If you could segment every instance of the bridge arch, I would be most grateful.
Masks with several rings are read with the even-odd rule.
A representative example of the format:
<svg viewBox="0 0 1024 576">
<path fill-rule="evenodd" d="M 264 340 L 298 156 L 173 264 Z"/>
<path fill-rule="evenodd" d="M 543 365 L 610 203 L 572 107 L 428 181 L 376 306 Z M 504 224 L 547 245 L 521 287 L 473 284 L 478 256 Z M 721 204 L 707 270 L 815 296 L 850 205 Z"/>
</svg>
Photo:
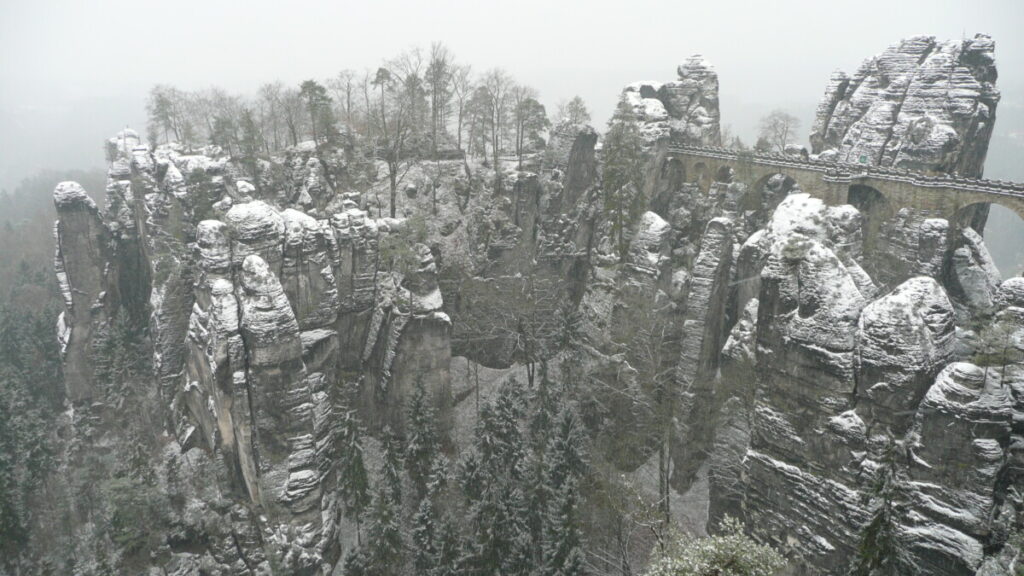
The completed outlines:
<svg viewBox="0 0 1024 576">
<path fill-rule="evenodd" d="M 687 165 L 680 157 L 669 155 L 660 160 L 660 166 L 656 173 L 656 178 L 650 183 L 651 187 L 649 192 L 650 204 L 650 209 L 664 218 L 668 219 L 673 195 L 677 194 L 682 187 L 687 181 Z"/>
<path fill-rule="evenodd" d="M 1004 279 L 1024 274 L 1024 215 L 1019 206 L 1012 207 L 1001 202 L 992 202 L 978 201 L 961 207 L 957 211 L 951 226 L 951 232 L 957 234 L 962 230 L 969 227 L 983 237 L 987 249 L 993 261 Z"/>
<path fill-rule="evenodd" d="M 771 218 L 775 210 L 790 193 L 799 189 L 799 185 L 795 179 L 786 174 L 778 172 L 763 174 L 752 181 L 746 180 L 747 186 L 742 189 L 742 194 L 735 199 L 735 207 L 739 212 L 746 234 L 751 234 L 766 225 Z"/>
<path fill-rule="evenodd" d="M 862 184 L 853 184 L 848 188 L 846 202 L 855 207 L 861 213 L 863 238 L 865 249 L 872 247 L 871 245 L 878 236 L 884 224 L 891 220 L 897 210 L 882 192 L 874 187 Z"/>
<path fill-rule="evenodd" d="M 861 216 L 861 228 L 860 249 L 864 256 L 863 262 L 866 270 L 873 279 L 886 283 L 909 273 L 904 269 L 909 265 L 902 254 L 894 254 L 889 241 L 891 225 L 899 208 L 879 189 L 865 184 L 851 184 L 847 191 L 846 202 L 857 209 Z"/>
<path fill-rule="evenodd" d="M 699 161 L 694 164 L 690 177 L 690 182 L 697 184 L 701 193 L 706 195 L 710 190 L 712 179 L 712 171 L 703 161 Z"/>
<path fill-rule="evenodd" d="M 792 192 L 796 189 L 802 189 L 796 179 L 782 172 L 770 172 L 760 176 L 747 190 L 741 200 L 740 208 L 745 211 L 761 211 L 765 212 L 766 217 L 771 215 L 775 208 Z"/>
</svg>

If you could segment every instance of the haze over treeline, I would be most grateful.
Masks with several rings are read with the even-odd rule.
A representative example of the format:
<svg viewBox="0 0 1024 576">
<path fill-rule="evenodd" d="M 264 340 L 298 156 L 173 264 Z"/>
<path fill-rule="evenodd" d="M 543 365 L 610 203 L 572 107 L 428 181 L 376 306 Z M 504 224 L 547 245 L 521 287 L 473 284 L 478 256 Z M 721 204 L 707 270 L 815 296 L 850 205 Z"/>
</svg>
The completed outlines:
<svg viewBox="0 0 1024 576">
<path fill-rule="evenodd" d="M 783 7 L 736 2 L 733 6 L 639 2 L 629 4 L 568 2 L 555 4 L 526 1 L 507 6 L 497 14 L 491 5 L 465 5 L 459 2 L 297 3 L 182 1 L 172 6 L 112 0 L 86 4 L 64 1 L 6 3 L 0 7 L 0 55 L 5 76 L 0 85 L 0 187 L 10 190 L 22 179 L 43 168 L 93 168 L 104 164 L 100 142 L 121 126 L 144 127 L 146 94 L 154 84 L 170 84 L 189 91 L 217 86 L 231 93 L 253 95 L 262 83 L 278 80 L 293 86 L 308 78 L 327 80 L 343 69 L 375 69 L 381 61 L 415 45 L 425 48 L 438 39 L 478 72 L 498 66 L 539 91 L 539 101 L 549 109 L 578 93 L 587 103 L 600 129 L 612 112 L 621 86 L 639 79 L 671 80 L 676 66 L 691 53 L 703 53 L 720 71 L 723 122 L 748 141 L 755 139 L 759 119 L 771 109 L 784 108 L 802 120 L 800 138 L 805 140 L 816 104 L 833 69 L 853 71 L 866 55 L 876 53 L 903 36 L 925 33 L 948 39 L 983 31 L 994 36 L 1003 95 L 987 173 L 993 177 L 1024 179 L 1011 160 L 1024 143 L 1024 42 L 1018 34 L 1024 10 L 1015 2 L 988 2 L 984 10 L 969 2 L 863 2 L 837 16 L 834 6 L 822 3 L 797 3 Z"/>
</svg>

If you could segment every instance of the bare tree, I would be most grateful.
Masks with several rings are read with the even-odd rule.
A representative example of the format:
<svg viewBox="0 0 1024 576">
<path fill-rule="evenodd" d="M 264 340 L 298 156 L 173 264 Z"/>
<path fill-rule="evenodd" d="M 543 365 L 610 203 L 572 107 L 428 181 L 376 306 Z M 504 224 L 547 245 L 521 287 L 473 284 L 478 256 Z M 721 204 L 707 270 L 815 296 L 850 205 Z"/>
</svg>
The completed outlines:
<svg viewBox="0 0 1024 576">
<path fill-rule="evenodd" d="M 215 132 L 217 132 L 215 124 L 218 118 L 225 120 L 237 115 L 239 104 L 238 99 L 230 96 L 220 88 L 211 88 L 200 92 L 193 93 L 189 99 L 189 109 L 195 123 L 204 129 L 208 139 L 213 140 Z"/>
<path fill-rule="evenodd" d="M 588 124 L 591 120 L 590 114 L 582 98 L 578 95 L 567 101 L 560 102 L 557 108 L 555 123 L 559 123 L 567 121 L 573 124 Z"/>
<path fill-rule="evenodd" d="M 376 125 L 376 114 L 375 109 L 371 103 L 373 91 L 373 81 L 377 76 L 368 69 L 363 72 L 364 73 L 360 82 L 364 102 L 366 118 L 365 135 L 373 148 L 375 154 L 376 144 L 376 139 L 375 135 Z"/>
<path fill-rule="evenodd" d="M 265 84 L 258 89 L 258 102 L 265 141 L 265 147 L 268 153 L 272 150 L 281 149 L 282 108 L 281 103 L 281 94 L 284 86 L 279 82 Z"/>
<path fill-rule="evenodd" d="M 488 71 L 482 79 L 482 86 L 486 92 L 489 117 L 488 122 L 491 134 L 491 143 L 494 166 L 496 173 L 496 179 L 500 179 L 500 173 L 498 157 L 502 148 L 502 140 L 504 136 L 504 128 L 507 123 L 510 91 L 514 85 L 514 80 L 504 70 L 496 68 Z"/>
<path fill-rule="evenodd" d="M 409 169 L 411 163 L 405 158 L 406 146 L 413 131 L 413 119 L 412 108 L 416 102 L 415 86 L 409 82 L 409 76 L 416 73 L 414 67 L 407 62 L 394 67 L 407 75 L 396 74 L 386 67 L 379 68 L 372 82 L 373 86 L 377 88 L 376 127 L 383 158 L 388 170 L 390 201 L 390 217 L 396 217 L 397 195 L 397 187 Z"/>
<path fill-rule="evenodd" d="M 452 76 L 452 88 L 454 95 L 457 109 L 456 120 L 456 128 L 457 148 L 462 151 L 462 135 L 464 118 L 469 100 L 475 87 L 471 75 L 471 67 L 468 65 L 455 65 Z"/>
<path fill-rule="evenodd" d="M 678 401 L 674 384 L 675 366 L 675 355 L 669 352 L 677 350 L 678 333 L 672 323 L 671 304 L 665 303 L 658 307 L 639 305 L 642 310 L 636 335 L 633 341 L 636 346 L 636 362 L 640 379 L 651 384 L 654 433 L 660 436 L 658 446 L 659 493 L 658 505 L 665 528 L 671 524 L 671 491 L 669 486 L 671 470 L 671 457 L 673 446 L 673 423 L 676 416 L 675 407 Z"/>
<path fill-rule="evenodd" d="M 490 119 L 490 97 L 485 87 L 477 85 L 472 91 L 466 106 L 466 113 L 469 122 L 467 135 L 469 156 L 483 156 L 486 161 L 487 155 L 487 144 L 489 140 L 488 126 Z"/>
<path fill-rule="evenodd" d="M 187 95 L 168 85 L 156 85 L 151 89 L 147 105 L 151 133 L 158 134 L 162 133 L 163 141 L 170 142 L 172 134 L 175 141 L 183 141 L 185 134 L 185 127 L 188 121 L 187 114 Z"/>
<path fill-rule="evenodd" d="M 537 91 L 531 87 L 517 84 L 510 91 L 513 110 L 513 117 L 515 144 L 515 150 L 518 161 L 518 168 L 522 169 L 522 160 L 526 147 L 528 137 L 534 137 L 548 125 L 545 108 L 537 101 Z"/>
<path fill-rule="evenodd" d="M 280 101 L 282 109 L 283 116 L 291 138 L 291 145 L 298 145 L 300 129 L 305 115 L 304 104 L 298 90 L 291 88 L 286 88 L 281 93 Z"/>
<path fill-rule="evenodd" d="M 734 133 L 731 125 L 726 124 L 721 127 L 721 143 L 724 147 L 736 150 L 746 150 L 746 145 L 738 135 Z"/>
<path fill-rule="evenodd" d="M 431 123 L 431 148 L 434 158 L 437 158 L 438 141 L 446 131 L 448 106 L 452 97 L 452 81 L 455 70 L 453 54 L 441 43 L 434 42 L 431 46 L 430 61 L 426 71 L 426 84 L 429 92 Z"/>
<path fill-rule="evenodd" d="M 427 124 L 428 104 L 424 77 L 428 63 L 424 58 L 423 52 L 418 47 L 405 51 L 384 65 L 401 84 L 400 93 L 404 100 L 409 119 L 408 125 L 413 139 L 417 139 L 423 135 Z"/>
<path fill-rule="evenodd" d="M 975 346 L 975 353 L 972 360 L 975 364 L 984 368 L 984 378 L 983 382 L 987 383 L 990 368 L 1000 367 L 1000 385 L 1006 386 L 1006 367 L 1021 361 L 1022 355 L 1015 329 L 1012 324 L 1001 319 L 995 321 L 985 324 L 979 331 Z"/>
<path fill-rule="evenodd" d="M 327 81 L 327 87 L 333 95 L 333 99 L 337 103 L 340 117 L 344 120 L 345 124 L 350 130 L 355 128 L 354 110 L 358 82 L 354 71 L 345 69 L 341 71 L 333 78 Z"/>
<path fill-rule="evenodd" d="M 792 115 L 780 109 L 776 109 L 762 119 L 760 125 L 759 138 L 765 139 L 771 146 L 775 150 L 782 153 L 791 139 L 799 129 L 800 125 L 799 119 Z"/>
</svg>

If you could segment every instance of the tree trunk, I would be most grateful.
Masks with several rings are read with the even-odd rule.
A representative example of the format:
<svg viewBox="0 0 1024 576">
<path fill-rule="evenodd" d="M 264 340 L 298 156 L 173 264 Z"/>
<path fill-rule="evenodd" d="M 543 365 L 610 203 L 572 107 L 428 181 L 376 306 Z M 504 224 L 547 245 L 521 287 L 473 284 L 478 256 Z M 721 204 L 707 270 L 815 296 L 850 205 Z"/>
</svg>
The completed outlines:
<svg viewBox="0 0 1024 576">
<path fill-rule="evenodd" d="M 463 107 L 460 103 L 459 107 L 457 121 L 457 149 L 462 151 L 462 135 L 463 113 Z"/>
<path fill-rule="evenodd" d="M 498 151 L 499 147 L 498 142 L 498 132 L 497 123 L 498 119 L 496 113 L 492 113 L 491 139 L 493 163 L 496 175 L 496 180 L 499 179 L 498 172 Z"/>
<path fill-rule="evenodd" d="M 397 160 L 397 153 L 388 161 L 389 173 L 390 199 L 390 207 L 389 211 L 391 219 L 396 217 L 397 191 L 397 182 L 399 166 L 399 162 Z"/>
<path fill-rule="evenodd" d="M 292 142 L 292 145 L 295 146 L 297 145 L 297 133 L 295 125 L 293 120 L 289 119 L 287 123 L 289 129 Z"/>
</svg>

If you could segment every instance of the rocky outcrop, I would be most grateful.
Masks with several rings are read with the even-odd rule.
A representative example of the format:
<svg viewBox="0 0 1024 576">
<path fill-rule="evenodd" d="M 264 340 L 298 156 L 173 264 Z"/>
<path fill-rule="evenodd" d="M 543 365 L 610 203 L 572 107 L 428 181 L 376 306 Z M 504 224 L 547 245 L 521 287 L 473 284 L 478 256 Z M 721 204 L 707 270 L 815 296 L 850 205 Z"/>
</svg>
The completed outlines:
<svg viewBox="0 0 1024 576">
<path fill-rule="evenodd" d="M 246 475 L 252 499 L 264 505 L 279 502 L 296 511 L 307 511 L 317 496 L 318 480 L 313 458 L 315 454 L 312 421 L 311 393 L 302 361 L 302 350 L 298 326 L 280 282 L 259 255 L 248 255 L 242 263 L 238 294 L 240 314 L 240 331 L 247 353 L 247 395 L 252 438 L 258 450 L 254 451 L 259 481 Z"/>
<path fill-rule="evenodd" d="M 873 504 L 872 477 L 894 445 L 908 500 L 897 531 L 912 538 L 910 555 L 922 573 L 961 574 L 1011 561 L 1009 534 L 1024 527 L 1024 383 L 1024 284 L 1000 280 L 977 230 L 904 209 L 892 215 L 879 191 L 853 185 L 843 205 L 828 206 L 783 173 L 750 179 L 742 167 L 689 173 L 669 144 L 719 145 L 718 75 L 700 56 L 680 65 L 675 82 L 632 84 L 621 95 L 645 139 L 644 171 L 624 226 L 606 214 L 597 132 L 588 126 L 556 125 L 538 172 L 463 160 L 409 167 L 400 219 L 384 218 L 377 190 L 341 192 L 354 150 L 305 143 L 254 164 L 233 161 L 214 145 L 195 152 L 173 144 L 149 150 L 128 130 L 109 142 L 110 180 L 107 210 L 101 211 L 72 183 L 57 187 L 57 268 L 66 309 L 59 325 L 73 415 L 96 400 L 101 385 L 90 371 L 96 342 L 121 325 L 139 326 L 154 363 L 153 386 L 143 377 L 132 392 L 159 399 L 151 430 L 162 459 L 182 477 L 181 536 L 146 561 L 168 572 L 337 573 L 342 549 L 356 536 L 337 488 L 340 410 L 355 411 L 367 428 L 368 460 L 377 458 L 375 438 L 385 427 L 403 435 L 410 391 L 422 383 L 438 417 L 443 451 L 462 449 L 446 434 L 481 391 L 470 370 L 523 368 L 532 395 L 540 381 L 553 381 L 579 407 L 605 494 L 615 494 L 621 476 L 637 479 L 638 493 L 696 532 L 713 531 L 725 514 L 742 518 L 750 534 L 785 551 L 797 573 L 846 572 Z M 998 96 L 989 40 L 978 37 L 959 44 L 912 38 L 864 65 L 855 77 L 836 76 L 819 113 L 814 140 L 818 158 L 979 174 Z M 451 356 L 465 356 L 466 381 L 453 398 Z"/>
<path fill-rule="evenodd" d="M 108 317 L 107 306 L 116 303 L 116 292 L 106 290 L 109 286 L 116 285 L 115 269 L 111 270 L 107 265 L 111 257 L 109 231 L 104 225 L 94 202 L 76 182 L 63 182 L 54 190 L 54 200 L 59 218 L 55 228 L 56 250 L 55 269 L 65 308 L 58 321 L 58 336 L 64 356 L 65 383 L 68 396 L 73 402 L 87 404 L 97 392 L 97 384 L 94 380 L 93 340 L 95 331 L 106 329 Z"/>
<path fill-rule="evenodd" d="M 841 162 L 862 163 L 927 171 L 953 172 L 973 177 L 980 176 L 993 126 L 1000 92 L 994 86 L 997 76 L 993 54 L 995 44 L 989 36 L 978 35 L 963 41 L 938 42 L 934 37 L 920 36 L 904 40 L 865 62 L 852 76 L 839 71 L 833 75 L 818 110 L 811 136 L 814 154 L 825 153 Z"/>
<path fill-rule="evenodd" d="M 664 83 L 652 82 L 640 82 L 629 85 L 623 91 L 621 99 L 641 124 L 641 132 L 645 140 L 652 142 L 667 136 L 675 143 L 702 146 L 721 146 L 721 137 L 718 76 L 712 65 L 700 55 L 693 55 L 677 68 L 677 80 Z"/>
<path fill-rule="evenodd" d="M 814 153 L 822 159 L 908 169 L 917 171 L 953 173 L 980 178 L 1000 96 L 995 84 L 994 42 L 986 35 L 960 41 L 938 42 L 934 37 L 920 36 L 906 39 L 863 63 L 853 76 L 839 71 L 832 76 L 818 110 L 811 137 Z M 921 210 L 903 209 L 893 214 L 875 190 L 853 187 L 848 200 L 864 213 L 864 241 L 867 269 L 878 283 L 892 287 L 911 277 L 926 274 L 941 280 L 946 237 L 942 230 L 950 225 Z M 984 227 L 988 207 L 967 207 L 963 218 L 980 231 Z"/>
<path fill-rule="evenodd" d="M 1012 414 L 1010 392 L 994 378 L 987 378 L 984 369 L 969 363 L 951 363 L 939 374 L 918 407 L 911 438 L 914 462 L 910 468 L 911 486 L 917 491 L 906 530 L 923 572 L 970 573 L 979 568 L 992 527 L 991 521 L 1000 497 L 996 493 L 1005 460 L 1004 448 L 1009 438 Z"/>
<path fill-rule="evenodd" d="M 370 420 L 380 425 L 386 424 L 400 433 L 404 430 L 403 421 L 406 408 L 404 400 L 418 384 L 422 384 L 430 396 L 442 430 L 450 429 L 452 402 L 449 368 L 451 357 L 451 321 L 443 309 L 443 299 L 437 280 L 437 271 L 432 253 L 424 244 L 413 245 L 413 266 L 396 292 L 387 297 L 390 302 L 375 309 L 364 354 L 364 361 L 374 368 L 369 386 L 364 390 L 364 400 L 376 417 Z"/>
<path fill-rule="evenodd" d="M 762 230 L 753 229 L 738 252 L 735 277 L 756 279 L 734 289 L 729 302 L 731 333 L 722 351 L 722 379 L 757 379 L 754 393 L 732 383 L 715 389 L 729 398 L 715 428 L 710 457 L 710 524 L 728 513 L 745 517 L 753 534 L 786 550 L 798 567 L 828 573 L 845 571 L 872 506 L 873 478 L 889 441 L 904 449 L 898 465 L 906 479 L 909 512 L 899 521 L 914 569 L 923 573 L 965 574 L 1006 561 L 1006 536 L 1020 524 L 1019 475 L 1014 472 L 1014 386 L 1021 363 L 1016 356 L 1016 281 L 1001 282 L 978 232 L 985 221 L 981 212 L 964 214 L 971 228 L 905 208 L 893 214 L 877 191 L 854 185 L 849 193 L 850 206 L 826 207 L 805 195 L 789 193 Z M 980 175 L 998 96 L 990 39 L 980 36 L 962 43 L 939 44 L 929 37 L 908 40 L 865 64 L 855 77 L 835 76 L 821 106 L 812 139 L 818 157 L 920 170 Z M 955 361 L 967 357 L 984 360 L 986 367 Z M 733 464 L 742 452 L 744 466 Z"/>
<path fill-rule="evenodd" d="M 814 558 L 813 563 L 830 571 L 839 569 L 852 551 L 859 519 L 863 518 L 851 463 L 861 446 L 850 436 L 829 433 L 830 428 L 846 429 L 860 420 L 849 412 L 854 406 L 855 338 L 858 317 L 867 303 L 852 276 L 831 248 L 819 215 L 825 211 L 820 203 L 803 195 L 794 195 L 781 204 L 768 228 L 770 247 L 761 277 L 756 335 L 757 346 L 756 371 L 758 382 L 748 459 L 746 503 L 747 516 L 755 533 L 798 556 Z M 807 519 L 805 523 L 791 524 L 783 509 Z"/>
<path fill-rule="evenodd" d="M 407 279 L 382 269 L 378 248 L 381 236 L 401 234 L 402 221 L 371 218 L 347 199 L 330 219 L 317 219 L 292 207 L 281 210 L 274 195 L 252 198 L 275 186 L 255 186 L 232 176 L 235 168 L 213 148 L 195 156 L 167 146 L 150 152 L 132 133 L 122 133 L 107 147 L 111 162 L 107 209 L 102 213 L 76 183 L 64 183 L 55 190 L 58 276 L 67 302 L 59 327 L 68 369 L 68 397 L 76 404 L 87 405 L 104 392 L 93 376 L 97 341 L 112 331 L 145 324 L 152 339 L 153 362 L 171 438 L 182 453 L 201 449 L 207 456 L 185 460 L 185 466 L 198 466 L 205 457 L 218 462 L 214 476 L 205 468 L 188 469 L 233 498 L 233 505 L 260 511 L 257 520 L 232 507 L 223 518 L 234 534 L 228 541 L 238 563 L 254 566 L 267 560 L 260 541 L 267 538 L 282 556 L 275 561 L 295 574 L 311 574 L 338 559 L 334 431 L 338 424 L 334 406 L 342 400 L 342 374 L 362 373 L 368 384 L 390 381 L 390 391 L 382 401 L 361 406 L 366 423 L 400 429 L 405 397 L 415 378 L 422 378 L 443 418 L 450 413 L 450 331 L 431 253 L 422 245 Z M 310 182 L 327 174 L 309 157 L 302 192 L 323 208 L 334 199 Z M 380 310 L 395 317 L 384 330 L 371 330 L 371 320 Z M 235 522 L 256 522 L 263 535 L 242 536 L 243 527 Z M 387 289 L 405 283 L 397 295 Z M 175 561 L 188 563 L 187 555 L 176 555 Z M 219 558 L 229 552 L 213 549 Z"/>
<path fill-rule="evenodd" d="M 689 275 L 688 297 L 681 330 L 681 353 L 676 372 L 681 399 L 680 420 L 689 424 L 681 441 L 676 444 L 682 451 L 677 456 L 676 483 L 685 486 L 695 470 L 686 468 L 704 460 L 701 454 L 709 449 L 714 423 L 712 418 L 699 418 L 696 414 L 717 414 L 722 398 L 715 398 L 714 375 L 719 366 L 719 354 L 723 344 L 725 315 L 733 253 L 732 222 L 727 218 L 717 218 L 708 223 L 699 254 Z"/>
<path fill-rule="evenodd" d="M 907 281 L 888 294 L 865 307 L 858 323 L 857 338 L 857 411 L 861 418 L 881 430 L 889 430 L 894 433 L 905 433 L 911 421 L 911 416 L 940 369 L 952 359 L 955 327 L 953 307 L 943 289 L 933 278 L 918 277 Z"/>
<path fill-rule="evenodd" d="M 452 322 L 452 355 L 463 355 L 489 367 L 507 367 L 517 362 L 535 362 L 557 348 L 554 344 L 563 313 L 575 307 L 582 293 L 600 215 L 595 131 L 589 127 L 564 123 L 555 129 L 541 175 L 521 171 L 512 173 L 484 204 L 477 207 L 468 224 L 439 242 L 439 286 L 445 302 L 444 310 Z"/>
<path fill-rule="evenodd" d="M 964 228 L 961 233 L 960 244 L 949 257 L 948 271 L 945 280 L 955 298 L 961 303 L 974 312 L 984 314 L 992 311 L 997 290 L 1001 282 L 1001 276 L 986 248 L 982 237 L 971 228 Z"/>
</svg>

